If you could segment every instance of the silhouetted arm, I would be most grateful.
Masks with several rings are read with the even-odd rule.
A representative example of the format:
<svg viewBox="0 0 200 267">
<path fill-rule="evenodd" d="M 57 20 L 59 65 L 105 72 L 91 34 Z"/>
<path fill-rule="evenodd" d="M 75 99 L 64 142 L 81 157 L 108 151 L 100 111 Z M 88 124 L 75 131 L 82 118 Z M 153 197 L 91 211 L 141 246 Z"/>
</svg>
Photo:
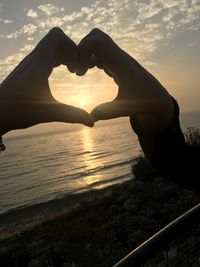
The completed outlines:
<svg viewBox="0 0 200 267">
<path fill-rule="evenodd" d="M 76 68 L 77 46 L 70 38 L 66 36 L 62 30 L 58 28 L 53 28 L 39 43 L 33 51 L 14 69 L 2 83 L 0 86 L 0 136 L 11 130 L 26 128 L 41 123 L 55 121 L 74 123 L 81 123 L 90 126 L 94 125 L 91 117 L 88 113 L 81 109 L 60 103 L 54 99 L 50 91 L 48 79 L 54 67 L 56 67 L 62 64 L 67 66 L 70 72 L 75 72 Z"/>
<path fill-rule="evenodd" d="M 151 131 L 158 131 L 167 125 L 172 117 L 173 109 L 171 98 L 163 86 L 133 58 L 120 48 L 117 45 L 108 35 L 97 29 L 94 29 L 78 44 L 78 56 L 79 60 L 78 64 L 77 75 L 84 75 L 88 69 L 96 66 L 103 69 L 110 76 L 115 80 L 118 86 L 118 92 L 117 96 L 113 101 L 102 104 L 98 106 L 92 111 L 95 121 L 109 119 L 123 116 L 138 115 L 153 114 L 152 118 L 157 120 L 157 123 Z"/>
<path fill-rule="evenodd" d="M 155 77 L 146 70 L 133 58 L 117 46 L 110 37 L 98 29 L 94 29 L 82 40 L 78 46 L 79 52 L 79 68 L 76 74 L 81 75 L 86 73 L 89 68 L 96 66 L 103 69 L 110 76 L 115 80 L 118 86 L 118 93 L 116 99 L 110 102 L 99 105 L 91 113 L 96 121 L 125 116 L 129 116 L 133 130 L 137 135 L 141 146 L 144 153 L 155 169 L 166 178 L 185 187 L 198 191 L 199 189 L 199 179 L 195 175 L 200 157 L 199 149 L 195 150 L 187 145 L 180 127 L 179 118 L 179 109 L 177 103 Z"/>
</svg>

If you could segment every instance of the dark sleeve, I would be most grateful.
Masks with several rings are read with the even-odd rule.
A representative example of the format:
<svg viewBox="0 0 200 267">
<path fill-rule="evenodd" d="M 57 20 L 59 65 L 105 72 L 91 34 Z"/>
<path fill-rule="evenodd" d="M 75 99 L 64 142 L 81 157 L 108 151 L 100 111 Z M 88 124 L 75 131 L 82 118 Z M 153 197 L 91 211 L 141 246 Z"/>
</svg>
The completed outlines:
<svg viewBox="0 0 200 267">
<path fill-rule="evenodd" d="M 156 171 L 165 178 L 185 188 L 200 192 L 200 148 L 196 147 L 192 147 L 186 144 L 185 140 L 184 135 L 181 129 L 179 119 L 179 108 L 176 99 L 172 98 L 174 105 L 174 116 L 169 126 L 163 131 L 156 136 L 155 135 L 153 146 L 153 157 L 148 159 L 151 163 Z M 131 126 L 135 121 L 130 118 Z M 143 151 L 145 155 L 145 147 L 143 147 Z"/>
</svg>

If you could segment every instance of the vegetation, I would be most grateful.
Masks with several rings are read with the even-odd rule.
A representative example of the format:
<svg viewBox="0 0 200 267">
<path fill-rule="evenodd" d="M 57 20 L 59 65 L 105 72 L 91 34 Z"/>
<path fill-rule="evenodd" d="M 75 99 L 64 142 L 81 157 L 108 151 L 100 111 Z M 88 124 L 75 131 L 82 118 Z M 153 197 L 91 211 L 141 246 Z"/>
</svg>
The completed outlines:
<svg viewBox="0 0 200 267">
<path fill-rule="evenodd" d="M 88 266 L 111 266 L 165 225 L 196 204 L 200 201 L 200 195 L 191 191 L 185 190 L 165 180 L 157 175 L 145 159 L 142 156 L 137 158 L 136 163 L 133 167 L 133 171 L 135 179 L 119 185 L 112 186 L 112 190 L 107 190 L 103 198 L 99 198 L 89 202 L 83 202 L 80 207 L 72 212 L 41 224 L 32 229 L 12 238 L 0 242 L 0 267 L 24 266 L 33 267 L 61 266 L 65 267 Z M 196 136 L 196 131 L 194 131 L 195 137 L 189 132 L 187 138 L 192 143 L 194 137 L 195 143 L 200 141 L 200 134 Z"/>
<path fill-rule="evenodd" d="M 188 131 L 185 133 L 186 142 L 191 145 L 196 147 L 200 147 L 200 129 L 199 129 L 195 127 L 190 127 L 186 130 Z"/>
</svg>

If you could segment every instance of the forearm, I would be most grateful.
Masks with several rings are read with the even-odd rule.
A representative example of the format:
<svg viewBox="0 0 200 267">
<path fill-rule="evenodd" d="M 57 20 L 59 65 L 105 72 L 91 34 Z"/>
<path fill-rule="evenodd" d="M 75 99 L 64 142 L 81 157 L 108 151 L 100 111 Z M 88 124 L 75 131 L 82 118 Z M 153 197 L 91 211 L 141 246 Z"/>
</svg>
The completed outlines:
<svg viewBox="0 0 200 267">
<path fill-rule="evenodd" d="M 143 138 L 138 134 L 139 141 L 143 151 L 146 157 L 153 167 L 157 173 L 167 180 L 179 185 L 184 188 L 200 192 L 199 166 L 200 152 L 200 147 L 192 147 L 186 144 L 184 137 L 179 124 L 178 115 L 179 114 L 177 105 L 174 100 L 175 106 L 175 114 L 170 125 L 156 136 L 150 140 Z M 130 120 L 132 128 L 135 132 L 136 127 L 134 117 L 133 116 Z"/>
</svg>

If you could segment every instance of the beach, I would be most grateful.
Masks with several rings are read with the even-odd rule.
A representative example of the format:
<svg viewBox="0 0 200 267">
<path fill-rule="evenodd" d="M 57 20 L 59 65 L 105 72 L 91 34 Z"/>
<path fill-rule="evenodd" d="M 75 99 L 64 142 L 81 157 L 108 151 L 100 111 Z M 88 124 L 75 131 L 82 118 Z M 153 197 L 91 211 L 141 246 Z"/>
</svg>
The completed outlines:
<svg viewBox="0 0 200 267">
<path fill-rule="evenodd" d="M 29 208 L 5 215 L 0 222 L 4 222 L 4 229 L 1 227 L 0 254 L 0 262 L 2 267 L 21 266 L 33 267 L 50 266 L 82 266 L 86 267 L 95 266 L 111 266 L 152 235 L 180 215 L 195 205 L 200 202 L 200 195 L 194 192 L 184 189 L 157 176 L 141 157 L 138 161 L 137 165 L 144 170 L 141 175 L 135 175 L 135 179 L 103 189 L 92 191 L 58 200 L 51 201 L 47 204 L 40 204 L 33 209 Z"/>
<path fill-rule="evenodd" d="M 114 186 L 110 186 L 103 189 L 99 189 L 87 191 L 82 193 L 69 195 L 60 199 L 55 199 L 48 202 L 41 203 L 31 206 L 6 213 L 0 215 L 0 240 L 6 239 L 19 234 L 34 227 L 35 226 L 40 224 L 44 222 L 55 218 L 72 212 L 78 208 L 82 203 L 86 202 L 90 203 L 93 201 L 99 200 L 105 197 L 105 195 L 110 194 L 113 190 Z"/>
</svg>

